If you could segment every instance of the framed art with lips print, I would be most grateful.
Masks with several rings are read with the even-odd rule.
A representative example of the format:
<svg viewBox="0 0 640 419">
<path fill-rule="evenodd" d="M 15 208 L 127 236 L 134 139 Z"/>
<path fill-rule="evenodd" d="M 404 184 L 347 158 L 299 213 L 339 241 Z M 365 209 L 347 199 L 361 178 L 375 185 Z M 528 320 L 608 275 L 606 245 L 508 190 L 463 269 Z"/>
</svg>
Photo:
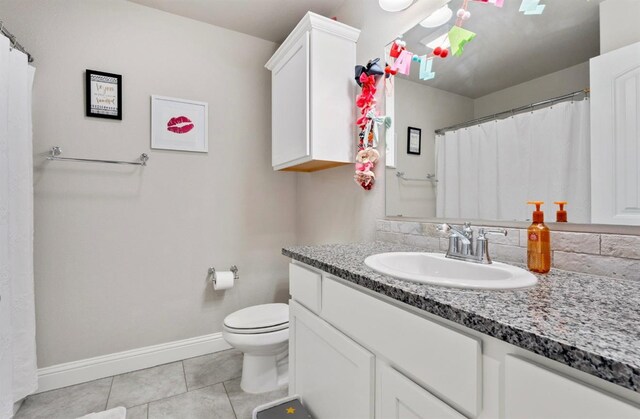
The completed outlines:
<svg viewBox="0 0 640 419">
<path fill-rule="evenodd" d="M 151 149 L 160 149 L 197 152 L 208 152 L 208 103 L 153 95 L 151 99 Z"/>
</svg>

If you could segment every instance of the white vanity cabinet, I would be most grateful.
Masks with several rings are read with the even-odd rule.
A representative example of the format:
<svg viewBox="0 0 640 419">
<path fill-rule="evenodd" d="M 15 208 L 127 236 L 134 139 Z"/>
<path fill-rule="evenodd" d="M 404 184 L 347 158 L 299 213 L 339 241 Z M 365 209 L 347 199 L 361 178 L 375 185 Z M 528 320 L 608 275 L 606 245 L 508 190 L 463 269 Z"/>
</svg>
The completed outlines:
<svg viewBox="0 0 640 419">
<path fill-rule="evenodd" d="M 608 382 L 470 329 L 353 284 L 294 260 L 290 266 L 290 394 L 299 394 L 315 419 L 367 418 L 384 419 L 556 419 L 587 418 L 611 419 L 640 418 L 640 394 Z"/>
<path fill-rule="evenodd" d="M 283 170 L 309 172 L 324 169 L 354 162 L 355 139 L 355 90 L 354 69 L 356 62 L 356 44 L 360 31 L 339 22 L 308 12 L 267 63 L 265 67 L 272 71 L 272 165 L 275 170 Z"/>
<path fill-rule="evenodd" d="M 452 330 L 372 297 L 342 283 L 328 275 L 302 264 L 292 263 L 290 267 L 290 288 L 292 296 L 290 303 L 290 394 L 300 394 L 315 419 L 402 418 L 426 418 L 461 419 L 465 417 L 458 410 L 475 417 L 479 412 L 481 401 L 480 340 Z"/>
</svg>

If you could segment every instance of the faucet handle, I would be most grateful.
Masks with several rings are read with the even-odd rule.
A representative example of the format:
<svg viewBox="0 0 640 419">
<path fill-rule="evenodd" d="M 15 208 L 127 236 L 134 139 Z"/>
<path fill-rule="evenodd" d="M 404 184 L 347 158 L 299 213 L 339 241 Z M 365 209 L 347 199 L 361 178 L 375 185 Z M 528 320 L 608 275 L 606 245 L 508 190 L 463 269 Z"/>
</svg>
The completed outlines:
<svg viewBox="0 0 640 419">
<path fill-rule="evenodd" d="M 493 234 L 505 236 L 507 236 L 507 230 L 502 228 L 480 228 L 478 231 L 478 235 L 484 238 L 488 235 Z"/>
<path fill-rule="evenodd" d="M 502 228 L 479 228 L 478 232 L 478 236 L 476 244 L 476 255 L 478 259 L 481 263 L 488 264 L 493 263 L 489 254 L 489 242 L 486 236 L 492 234 L 507 236 L 507 230 Z"/>
<path fill-rule="evenodd" d="M 444 233 L 445 233 L 449 232 L 452 228 L 452 226 L 446 223 L 444 223 L 436 226 L 437 231 Z"/>
<path fill-rule="evenodd" d="M 472 239 L 474 234 L 473 229 L 470 222 L 464 222 L 462 230 L 463 232 L 467 238 Z"/>
</svg>

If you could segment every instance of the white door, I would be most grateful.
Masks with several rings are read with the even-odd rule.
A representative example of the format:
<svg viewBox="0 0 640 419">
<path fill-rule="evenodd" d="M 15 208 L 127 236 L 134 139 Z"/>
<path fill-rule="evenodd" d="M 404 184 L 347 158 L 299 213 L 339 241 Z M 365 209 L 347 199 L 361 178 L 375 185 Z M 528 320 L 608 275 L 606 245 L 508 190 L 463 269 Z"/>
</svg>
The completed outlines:
<svg viewBox="0 0 640 419">
<path fill-rule="evenodd" d="M 346 419 L 373 418 L 374 376 L 374 356 L 370 353 L 295 301 L 290 300 L 290 394 L 299 394 L 304 404 L 309 410 L 314 419 Z"/>
<path fill-rule="evenodd" d="M 590 62 L 591 96 L 591 186 L 592 223 L 640 225 L 640 43 L 636 43 L 593 58 Z"/>
<path fill-rule="evenodd" d="M 510 355 L 505 357 L 505 417 L 511 419 L 635 419 L 640 418 L 640 409 L 624 402 L 603 392 L 525 360 Z"/>
<path fill-rule="evenodd" d="M 296 164 L 310 160 L 309 113 L 310 102 L 309 97 L 309 33 L 307 32 L 291 48 L 272 71 L 272 166 L 277 170 Z"/>
<path fill-rule="evenodd" d="M 377 392 L 378 404 L 377 419 L 465 419 L 465 417 L 445 403 L 400 373 L 385 364 L 377 362 L 377 378 L 378 388 Z"/>
</svg>

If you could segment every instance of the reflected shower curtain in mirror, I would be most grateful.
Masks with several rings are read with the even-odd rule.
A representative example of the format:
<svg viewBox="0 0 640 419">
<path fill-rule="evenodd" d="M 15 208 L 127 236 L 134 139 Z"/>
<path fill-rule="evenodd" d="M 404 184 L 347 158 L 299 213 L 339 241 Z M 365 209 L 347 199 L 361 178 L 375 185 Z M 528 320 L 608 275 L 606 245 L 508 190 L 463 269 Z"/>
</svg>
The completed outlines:
<svg viewBox="0 0 640 419">
<path fill-rule="evenodd" d="M 555 210 L 554 201 L 568 201 L 569 222 L 590 223 L 590 125 L 589 100 L 565 102 L 531 112 L 527 112 L 503 119 L 449 132 L 436 137 L 436 169 L 439 182 L 437 188 L 437 217 L 471 220 L 530 220 L 532 209 L 526 205 L 526 201 L 539 200 L 545 201 L 546 221 L 555 221 Z"/>
<path fill-rule="evenodd" d="M 26 54 L 10 49 L 8 38 L 0 35 L 0 419 L 13 417 L 13 404 L 36 390 L 37 384 L 33 266 L 33 176 L 32 153 L 31 98 L 34 68 L 28 65 Z"/>
</svg>

